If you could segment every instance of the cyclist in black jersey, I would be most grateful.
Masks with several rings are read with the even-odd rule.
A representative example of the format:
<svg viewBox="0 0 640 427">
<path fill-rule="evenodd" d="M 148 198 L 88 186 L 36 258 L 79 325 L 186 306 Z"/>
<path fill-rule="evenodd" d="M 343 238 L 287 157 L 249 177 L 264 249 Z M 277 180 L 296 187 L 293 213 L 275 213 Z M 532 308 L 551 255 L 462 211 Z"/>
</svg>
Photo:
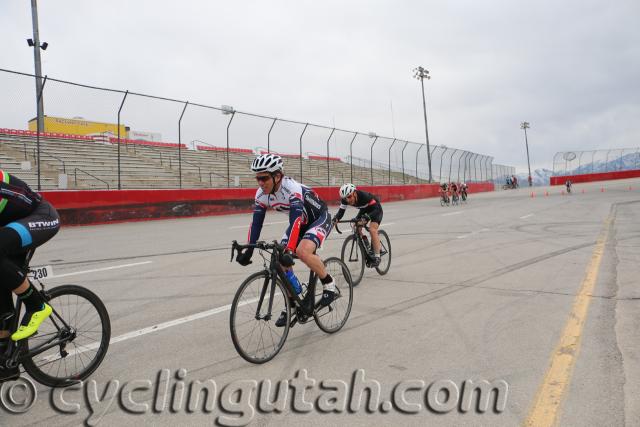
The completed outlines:
<svg viewBox="0 0 640 427">
<path fill-rule="evenodd" d="M 341 199 L 341 205 L 333 220 L 335 222 L 339 221 L 343 216 L 348 206 L 353 206 L 359 209 L 356 219 L 362 219 L 367 218 L 370 220 L 369 231 L 371 235 L 372 245 L 375 260 L 373 266 L 378 266 L 380 262 L 380 250 L 381 246 L 378 231 L 383 215 L 382 206 L 378 197 L 370 193 L 356 189 L 355 185 L 348 183 L 341 186 L 339 192 Z M 366 236 L 363 235 L 364 239 L 366 243 Z"/>
<path fill-rule="evenodd" d="M 27 280 L 26 273 L 23 269 L 27 252 L 43 244 L 50 239 L 58 232 L 60 224 L 57 212 L 41 195 L 31 189 L 26 183 L 14 176 L 0 170 L 0 316 L 6 320 L 0 321 L 0 356 L 10 340 L 17 341 L 27 338 L 35 333 L 40 325 L 52 312 L 51 307 L 45 303 L 38 292 Z M 25 313 L 17 331 L 9 337 L 9 320 L 3 315 L 14 311 L 12 292 L 16 294 L 25 306 Z"/>
</svg>

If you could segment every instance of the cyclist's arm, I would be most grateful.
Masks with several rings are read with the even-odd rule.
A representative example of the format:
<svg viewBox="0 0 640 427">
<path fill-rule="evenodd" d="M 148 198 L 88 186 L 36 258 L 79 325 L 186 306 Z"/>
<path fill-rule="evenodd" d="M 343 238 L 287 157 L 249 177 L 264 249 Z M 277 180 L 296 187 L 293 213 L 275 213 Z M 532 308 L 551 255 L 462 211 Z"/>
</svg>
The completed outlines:
<svg viewBox="0 0 640 427">
<path fill-rule="evenodd" d="M 342 218 L 346 210 L 348 205 L 344 199 L 341 199 L 341 203 L 339 209 L 334 217 L 335 222 L 336 221 L 340 221 Z"/>
<path fill-rule="evenodd" d="M 299 237 L 301 228 L 303 224 L 303 200 L 294 194 L 290 200 L 289 222 L 290 223 L 282 243 L 286 245 L 286 250 L 295 251 Z"/>
<path fill-rule="evenodd" d="M 248 243 L 252 244 L 257 242 L 260 235 L 263 224 L 266 214 L 267 207 L 256 198 L 253 214 L 253 218 L 250 227 L 248 235 Z"/>
</svg>

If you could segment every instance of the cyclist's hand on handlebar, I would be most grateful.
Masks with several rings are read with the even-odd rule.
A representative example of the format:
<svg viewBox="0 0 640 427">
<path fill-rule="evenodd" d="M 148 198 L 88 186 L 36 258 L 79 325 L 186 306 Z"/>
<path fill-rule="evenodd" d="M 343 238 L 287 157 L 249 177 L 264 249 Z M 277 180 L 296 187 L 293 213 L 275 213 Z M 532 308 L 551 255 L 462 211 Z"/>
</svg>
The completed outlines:
<svg viewBox="0 0 640 427">
<path fill-rule="evenodd" d="M 290 267 L 294 265 L 295 264 L 293 256 L 291 252 L 287 250 L 283 253 L 283 254 L 280 260 L 280 263 L 285 267 Z"/>
<path fill-rule="evenodd" d="M 253 248 L 248 248 L 243 252 L 239 250 L 237 255 L 236 260 L 240 265 L 245 266 L 246 266 L 252 263 L 251 259 L 253 252 Z"/>
</svg>

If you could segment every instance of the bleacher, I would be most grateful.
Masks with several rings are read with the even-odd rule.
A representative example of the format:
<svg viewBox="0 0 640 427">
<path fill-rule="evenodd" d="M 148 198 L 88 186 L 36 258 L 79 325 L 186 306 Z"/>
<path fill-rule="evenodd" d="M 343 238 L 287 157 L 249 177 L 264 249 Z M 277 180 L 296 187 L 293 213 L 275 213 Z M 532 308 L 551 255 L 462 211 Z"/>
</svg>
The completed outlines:
<svg viewBox="0 0 640 427">
<path fill-rule="evenodd" d="M 118 146 L 116 138 L 49 133 L 40 133 L 41 179 L 42 189 L 57 189 L 59 174 L 67 174 L 69 189 L 114 189 L 118 186 L 117 169 Z M 226 147 L 198 145 L 197 150 L 191 150 L 182 144 L 180 152 L 182 175 L 182 188 L 255 187 L 255 179 L 250 170 L 250 165 L 255 156 L 254 150 L 243 148 L 231 148 L 229 154 L 230 181 L 227 181 L 227 158 Z M 180 187 L 178 144 L 120 139 L 121 186 L 125 189 L 149 188 L 164 189 Z M 36 160 L 36 132 L 0 128 L 0 167 L 22 178 L 35 187 L 37 183 Z M 303 177 L 302 182 L 311 186 L 338 185 L 351 180 L 351 165 L 336 157 L 329 157 L 330 173 L 327 177 L 327 158 L 320 155 L 312 155 L 302 159 Z M 279 153 L 286 157 L 286 174 L 300 180 L 300 154 Z M 372 183 L 370 168 L 353 165 L 353 180 L 356 185 Z M 387 184 L 389 180 L 388 170 L 374 169 L 374 184 Z M 391 183 L 402 183 L 402 174 L 393 170 L 391 174 Z M 31 161 L 31 170 L 23 170 L 21 161 Z M 407 176 L 407 182 L 415 181 L 415 177 Z"/>
</svg>

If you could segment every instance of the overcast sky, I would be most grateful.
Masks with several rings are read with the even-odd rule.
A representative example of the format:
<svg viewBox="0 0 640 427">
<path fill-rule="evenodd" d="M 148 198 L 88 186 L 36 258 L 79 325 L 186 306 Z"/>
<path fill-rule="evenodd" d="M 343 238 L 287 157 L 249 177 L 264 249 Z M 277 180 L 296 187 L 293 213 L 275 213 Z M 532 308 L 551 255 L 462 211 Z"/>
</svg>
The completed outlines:
<svg viewBox="0 0 640 427">
<path fill-rule="evenodd" d="M 549 167 L 555 151 L 640 146 L 640 0 L 595 1 L 591 0 L 485 1 L 347 1 L 284 1 L 42 0 L 38 3 L 41 40 L 51 44 L 43 54 L 43 74 L 65 80 L 181 99 L 212 105 L 231 104 L 238 110 L 390 136 L 421 142 L 425 140 L 420 87 L 411 70 L 420 64 L 429 70 L 433 79 L 425 82 L 430 141 L 495 156 L 494 162 L 517 166 L 520 173 L 527 167 L 521 120 L 530 121 L 529 139 L 532 168 Z M 30 1 L 6 0 L 0 2 L 0 68 L 33 73 L 33 53 L 24 40 L 32 36 Z M 0 101 L 0 111 L 7 115 L 12 103 Z"/>
</svg>

